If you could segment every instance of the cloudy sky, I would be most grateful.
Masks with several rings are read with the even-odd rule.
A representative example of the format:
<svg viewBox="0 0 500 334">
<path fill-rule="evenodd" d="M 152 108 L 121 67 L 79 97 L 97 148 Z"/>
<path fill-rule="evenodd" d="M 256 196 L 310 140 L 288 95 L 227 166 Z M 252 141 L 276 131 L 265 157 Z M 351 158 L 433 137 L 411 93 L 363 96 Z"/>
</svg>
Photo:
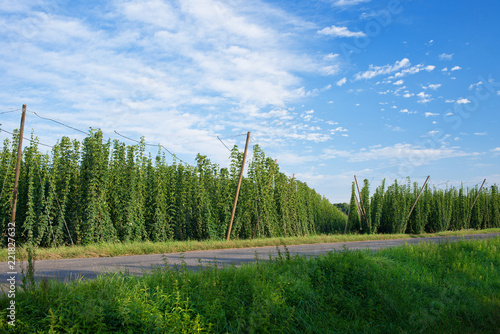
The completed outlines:
<svg viewBox="0 0 500 334">
<path fill-rule="evenodd" d="M 142 0 L 88 1 L 0 0 L 0 121 L 2 129 L 10 131 L 19 126 L 21 104 L 27 104 L 28 110 L 85 131 L 90 127 L 102 129 L 107 137 L 134 144 L 113 131 L 135 139 L 143 135 L 148 143 L 160 143 L 192 165 L 197 152 L 201 153 L 222 166 L 227 166 L 229 153 L 223 144 L 244 146 L 246 132 L 251 130 L 251 144 L 259 144 L 269 156 L 277 159 L 283 171 L 303 181 L 334 202 L 348 201 L 353 175 L 371 180 L 373 190 L 383 179 L 403 181 L 406 176 L 421 183 L 428 174 L 435 186 L 460 185 L 473 186 L 486 178 L 489 185 L 500 182 L 500 136 L 499 132 L 500 74 L 498 62 L 500 27 L 497 16 L 500 11 L 500 2 L 493 0 L 478 1 L 384 0 Z M 82 133 L 28 113 L 26 126 L 45 144 L 52 145 L 61 137 L 84 138 Z M 10 135 L 2 131 L 0 137 L 2 141 Z"/>
</svg>

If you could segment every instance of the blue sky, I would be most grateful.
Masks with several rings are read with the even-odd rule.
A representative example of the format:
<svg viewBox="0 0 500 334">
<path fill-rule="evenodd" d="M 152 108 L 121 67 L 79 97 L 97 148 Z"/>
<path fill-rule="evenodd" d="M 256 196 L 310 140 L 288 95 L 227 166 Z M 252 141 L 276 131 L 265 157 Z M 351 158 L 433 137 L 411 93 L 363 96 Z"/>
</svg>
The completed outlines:
<svg viewBox="0 0 500 334">
<path fill-rule="evenodd" d="M 236 144 L 243 148 L 245 137 L 237 135 L 251 131 L 252 144 L 259 144 L 269 156 L 277 159 L 283 171 L 303 181 L 334 202 L 348 201 L 353 175 L 371 180 L 373 190 L 383 179 L 403 181 L 406 176 L 421 183 L 428 174 L 435 186 L 458 185 L 474 186 L 486 178 L 489 185 L 500 182 L 500 136 L 499 132 L 500 76 L 498 63 L 500 26 L 497 21 L 500 5 L 498 1 L 323 0 L 297 1 L 186 0 L 178 1 L 146 0 L 86 1 L 0 0 L 0 121 L 2 129 L 11 131 L 19 125 L 19 112 L 4 113 L 27 104 L 29 110 L 80 129 L 101 128 L 107 137 L 134 144 L 115 134 L 114 130 L 131 138 L 144 136 L 148 143 L 160 143 L 189 163 L 194 163 L 195 153 L 201 153 L 222 166 L 228 166 L 228 152 L 217 136 L 228 146 Z M 62 135 L 81 139 L 85 135 L 28 113 L 27 125 L 43 143 L 53 145 Z M 11 136 L 1 131 L 0 140 Z"/>
</svg>

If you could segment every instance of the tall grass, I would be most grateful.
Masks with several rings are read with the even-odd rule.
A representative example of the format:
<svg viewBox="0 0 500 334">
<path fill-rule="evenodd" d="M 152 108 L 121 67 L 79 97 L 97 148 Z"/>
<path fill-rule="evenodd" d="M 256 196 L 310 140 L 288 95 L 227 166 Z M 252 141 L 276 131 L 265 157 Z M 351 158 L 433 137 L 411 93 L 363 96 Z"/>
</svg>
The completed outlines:
<svg viewBox="0 0 500 334">
<path fill-rule="evenodd" d="M 286 249 L 274 260 L 245 266 L 221 268 L 213 267 L 195 272 L 188 271 L 185 266 L 157 268 L 152 273 L 139 278 L 124 273 L 101 276 L 95 280 L 69 283 L 46 282 L 17 295 L 16 303 L 18 311 L 15 329 L 7 325 L 5 319 L 8 300 L 5 296 L 0 298 L 0 329 L 5 332 L 30 333 L 105 333 L 113 332 L 132 333 L 497 333 L 500 326 L 500 238 L 450 243 L 409 245 L 375 252 L 359 251 L 343 251 L 309 259 L 302 257 L 291 257 Z"/>
</svg>

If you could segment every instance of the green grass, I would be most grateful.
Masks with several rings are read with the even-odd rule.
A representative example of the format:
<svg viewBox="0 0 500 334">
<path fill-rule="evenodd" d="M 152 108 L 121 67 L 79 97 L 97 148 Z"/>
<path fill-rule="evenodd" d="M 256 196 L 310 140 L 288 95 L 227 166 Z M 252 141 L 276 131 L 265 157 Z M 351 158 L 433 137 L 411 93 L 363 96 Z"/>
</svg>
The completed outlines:
<svg viewBox="0 0 500 334">
<path fill-rule="evenodd" d="M 119 243 L 107 243 L 77 246 L 63 246 L 56 248 L 36 248 L 37 258 L 42 259 L 89 258 L 94 257 L 108 257 L 133 255 L 156 254 L 183 252 L 201 250 L 226 249 L 250 247 L 277 246 L 284 244 L 289 245 L 308 244 L 353 241 L 378 240 L 410 238 L 416 238 L 434 236 L 446 236 L 489 233 L 496 233 L 500 232 L 500 228 L 477 230 L 451 231 L 429 234 L 420 234 L 416 235 L 408 234 L 379 234 L 359 235 L 355 234 L 341 235 L 312 235 L 299 237 L 279 238 L 270 238 L 250 239 L 223 241 L 181 241 L 161 242 L 155 243 L 151 242 Z M 3 247 L 0 251 L 0 259 L 7 259 L 7 249 Z M 18 247 L 22 254 L 24 251 L 23 247 Z"/>
<path fill-rule="evenodd" d="M 0 297 L 0 330 L 21 333 L 309 333 L 498 333 L 500 326 L 500 237 L 485 240 L 411 245 L 374 252 L 345 250 L 310 259 L 290 256 L 286 249 L 276 259 L 243 266 L 223 268 L 213 267 L 195 272 L 189 271 L 183 266 L 159 268 L 141 278 L 122 274 L 102 276 L 95 280 L 75 282 L 66 284 L 50 281 L 29 285 L 16 295 L 17 319 L 15 330 L 6 324 L 6 308 L 9 301 L 5 296 Z"/>
</svg>

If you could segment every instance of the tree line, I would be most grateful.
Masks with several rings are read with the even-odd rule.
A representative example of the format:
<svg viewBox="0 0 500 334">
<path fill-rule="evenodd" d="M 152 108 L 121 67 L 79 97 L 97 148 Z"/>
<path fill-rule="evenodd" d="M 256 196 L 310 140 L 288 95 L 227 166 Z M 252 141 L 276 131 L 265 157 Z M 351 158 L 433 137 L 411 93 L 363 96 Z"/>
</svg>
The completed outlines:
<svg viewBox="0 0 500 334">
<path fill-rule="evenodd" d="M 439 232 L 449 230 L 474 229 L 480 229 L 500 227 L 500 197 L 497 184 L 493 185 L 489 188 L 483 188 L 480 193 L 477 186 L 470 189 L 464 188 L 463 184 L 459 187 L 446 187 L 446 189 L 440 189 L 426 185 L 412 212 L 411 210 L 421 190 L 417 182 L 412 183 L 408 177 L 407 182 L 399 185 L 397 180 L 391 185 L 386 188 L 384 179 L 370 198 L 369 182 L 365 179 L 361 192 L 360 205 L 356 204 L 355 185 L 353 181 L 349 208 L 347 229 L 352 232 L 363 233 L 408 233 Z"/>
<path fill-rule="evenodd" d="M 91 129 L 82 142 L 62 136 L 50 153 L 41 153 L 38 147 L 38 138 L 32 134 L 30 144 L 22 152 L 16 221 L 16 239 L 19 244 L 30 242 L 35 245 L 45 247 L 67 244 L 84 244 L 119 241 L 124 242 L 146 240 L 150 241 L 220 239 L 226 236 L 243 156 L 235 144 L 230 154 L 231 162 L 229 168 L 222 168 L 203 155 L 197 154 L 195 167 L 177 162 L 167 163 L 165 153 L 160 149 L 155 157 L 146 153 L 144 138 L 136 145 L 128 145 L 118 140 L 105 140 L 100 130 Z M 345 215 L 305 183 L 285 175 L 272 158 L 266 156 L 259 146 L 255 144 L 247 175 L 243 178 L 231 238 L 275 237 L 304 235 L 312 233 L 329 233 L 341 230 L 347 219 Z M 19 136 L 17 131 L 12 140 L 5 139 L 0 156 L 0 181 L 2 185 L 0 196 L 0 226 L 5 237 L 12 210 L 12 194 Z"/>
</svg>

